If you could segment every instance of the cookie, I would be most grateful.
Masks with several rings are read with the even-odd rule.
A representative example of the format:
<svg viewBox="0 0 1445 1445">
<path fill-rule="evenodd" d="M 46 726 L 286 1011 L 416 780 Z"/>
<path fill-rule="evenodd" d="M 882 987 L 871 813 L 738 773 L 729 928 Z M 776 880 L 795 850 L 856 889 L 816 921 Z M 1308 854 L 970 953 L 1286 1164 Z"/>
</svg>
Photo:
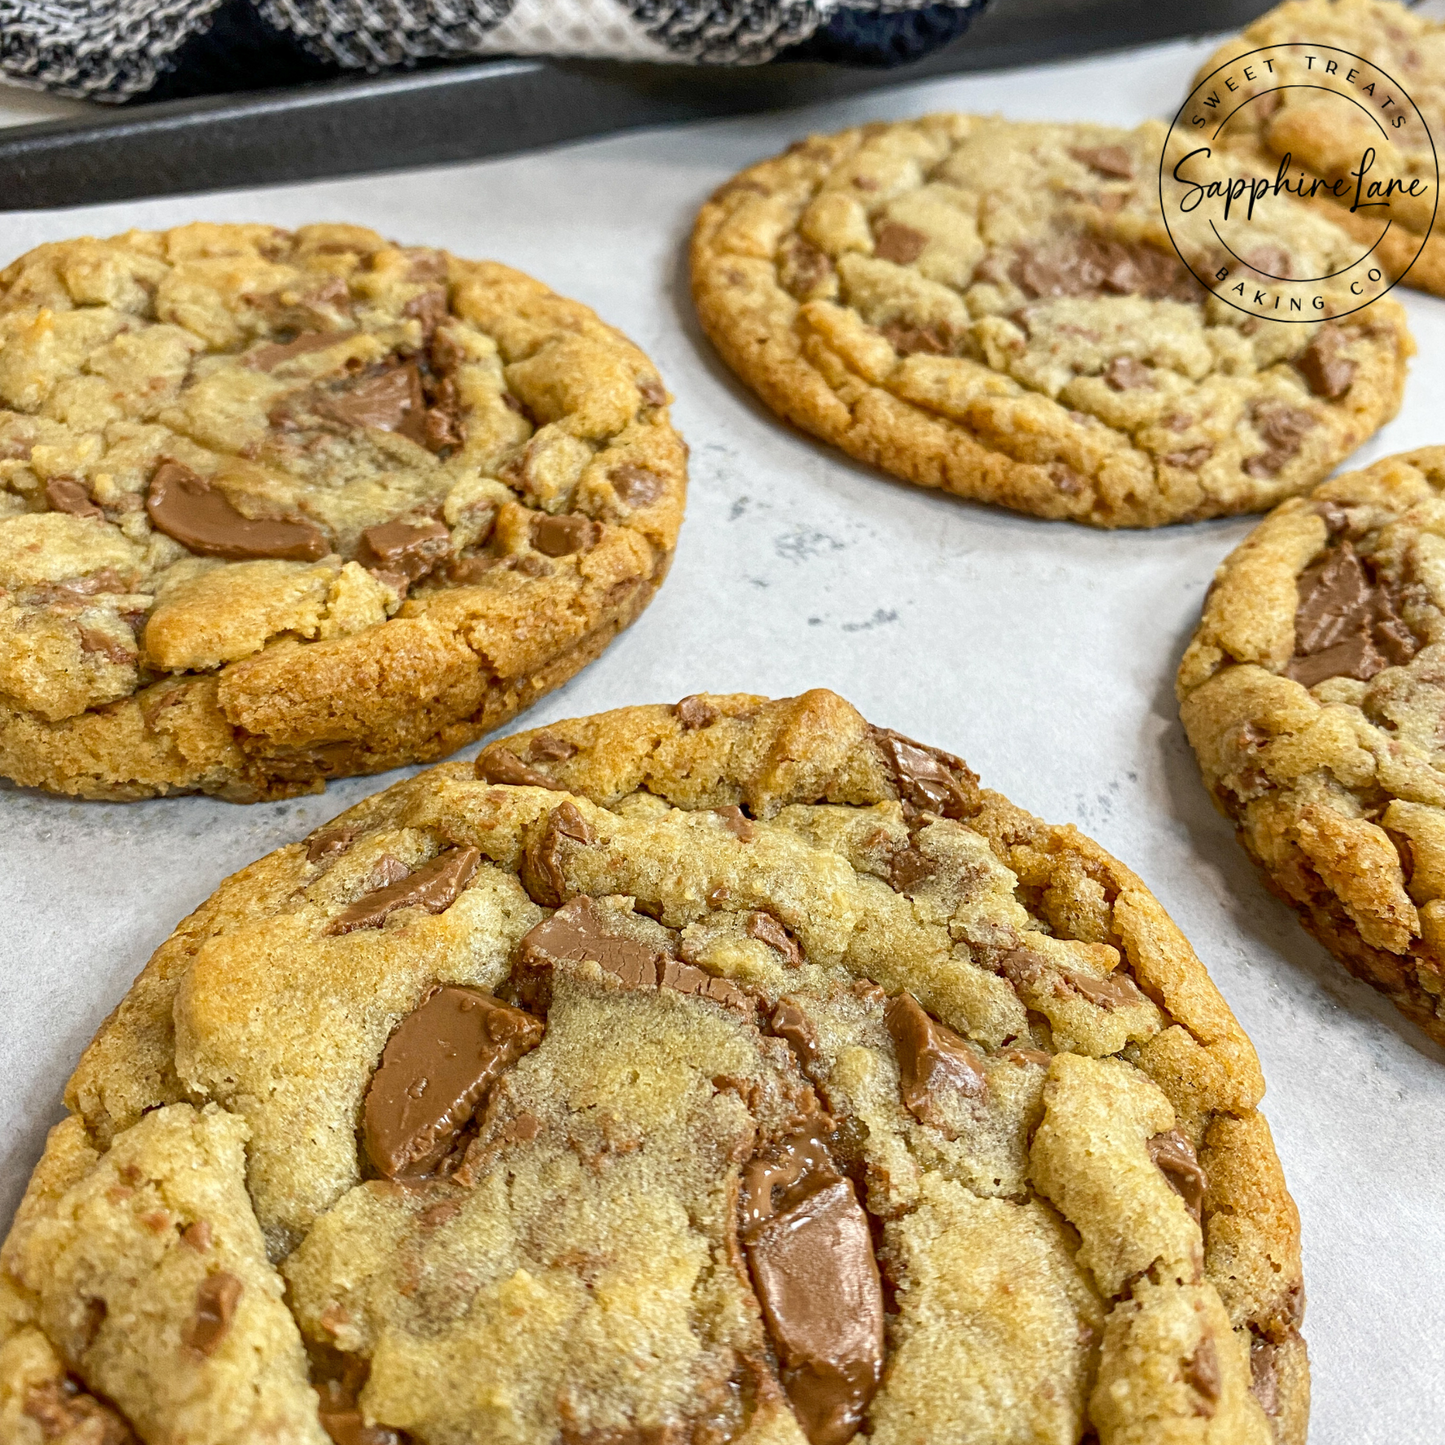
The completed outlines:
<svg viewBox="0 0 1445 1445">
<path fill-rule="evenodd" d="M 0 274 L 0 777 L 95 799 L 199 791 L 242 802 L 320 790 L 326 779 L 439 758 L 491 730 L 573 675 L 642 611 L 665 576 L 682 516 L 686 449 L 668 421 L 668 397 L 648 358 L 588 310 L 508 267 L 390 243 L 359 226 L 196 225 L 40 246 Z"/>
<path fill-rule="evenodd" d="M 708 695 L 548 725 L 396 785 L 232 878 L 164 944 L 87 1050 L 0 1257 L 0 1434 L 28 1445 L 99 1417 L 106 1439 L 356 1441 L 845 1445 L 847 1441 L 1303 1442 L 1308 1398 L 1297 1219 L 1258 1103 L 1263 1087 L 1254 1052 L 1187 943 L 1137 877 L 1071 828 L 1047 826 L 987 790 L 958 758 L 867 723 L 833 693 L 790 699 Z"/>
<path fill-rule="evenodd" d="M 1261 321 L 1206 293 L 1179 258 L 1162 223 L 1157 176 L 1166 130 L 1154 123 L 1135 130 L 941 115 L 812 138 L 730 180 L 701 210 L 692 241 L 693 292 L 702 325 L 728 364 L 783 418 L 906 480 L 1047 517 L 1131 528 L 1264 508 L 1317 482 L 1397 410 L 1411 344 L 1400 308 L 1388 298 L 1348 317 L 1350 297 L 1329 290 L 1331 322 L 1287 325 Z M 1272 253 L 1311 275 L 1335 271 L 1358 249 L 1346 234 L 1301 204 L 1279 204 L 1260 220 Z M 1200 210 L 1174 228 L 1201 274 L 1216 274 L 1207 219 Z"/>
<path fill-rule="evenodd" d="M 1445 661 L 1445 448 L 1433 447 L 1394 456 L 1333 480 L 1273 511 L 1220 566 L 1177 678 L 1182 717 L 1209 790 L 1272 889 L 1297 910 L 1306 928 L 1355 975 L 1379 990 L 1436 1041 L 1445 1044 L 1445 741 L 1440 725 Z"/>
<path fill-rule="evenodd" d="M 1273 70 L 1248 78 L 1231 72 L 1230 103 L 1235 112 L 1219 139 L 1256 162 L 1255 174 L 1275 179 L 1281 158 L 1289 156 L 1292 180 L 1347 180 L 1339 195 L 1316 189 L 1311 201 L 1361 242 L 1376 243 L 1373 255 L 1407 285 L 1445 296 L 1445 243 L 1432 230 L 1438 197 L 1437 160 L 1430 137 L 1445 134 L 1445 26 L 1391 0 L 1289 0 L 1259 18 L 1212 56 L 1195 78 L 1196 87 L 1247 51 L 1304 41 L 1308 49 L 1271 55 Z M 1406 93 L 1426 123 L 1382 130 L 1363 105 L 1382 106 L 1387 97 L 1377 84 L 1373 94 L 1362 96 L 1363 78 L 1347 85 L 1351 56 L 1375 65 Z M 1387 213 L 1375 205 L 1356 209 L 1355 186 L 1349 175 L 1368 151 L 1374 151 L 1373 176 L 1420 181 L 1417 195 L 1392 193 Z M 1347 54 L 1332 57 L 1338 67 L 1333 78 L 1323 71 L 1330 54 L 1315 53 L 1322 45 Z"/>
</svg>

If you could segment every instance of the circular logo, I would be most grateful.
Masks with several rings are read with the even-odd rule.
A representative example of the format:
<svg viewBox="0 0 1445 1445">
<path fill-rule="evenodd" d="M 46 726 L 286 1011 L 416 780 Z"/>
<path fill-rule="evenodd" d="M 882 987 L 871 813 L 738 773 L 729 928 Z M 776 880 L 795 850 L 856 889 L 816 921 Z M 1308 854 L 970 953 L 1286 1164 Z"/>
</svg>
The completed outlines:
<svg viewBox="0 0 1445 1445">
<path fill-rule="evenodd" d="M 1159 182 L 1163 218 L 1175 249 L 1199 282 L 1221 300 L 1254 317 L 1287 322 L 1315 322 L 1359 310 L 1384 294 L 1409 270 L 1428 238 L 1438 204 L 1439 172 L 1434 143 L 1422 114 L 1399 82 L 1368 60 L 1336 47 L 1288 41 L 1236 56 L 1197 84 L 1173 120 L 1161 158 Z M 1312 225 L 1297 207 L 1300 201 L 1317 203 L 1313 213 L 1337 220 L 1335 232 Z"/>
</svg>

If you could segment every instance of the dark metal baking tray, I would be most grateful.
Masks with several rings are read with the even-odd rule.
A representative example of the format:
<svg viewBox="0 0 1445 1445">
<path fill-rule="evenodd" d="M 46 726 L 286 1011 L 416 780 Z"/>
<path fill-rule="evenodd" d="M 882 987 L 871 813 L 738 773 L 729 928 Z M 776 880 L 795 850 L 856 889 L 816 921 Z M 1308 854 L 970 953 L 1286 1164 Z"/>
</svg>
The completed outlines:
<svg viewBox="0 0 1445 1445">
<path fill-rule="evenodd" d="M 998 0 L 963 37 L 919 63 L 886 71 L 801 62 L 734 68 L 524 59 L 489 60 L 370 78 L 331 81 L 290 88 L 101 109 L 83 117 L 0 130 L 0 206 L 20 210 L 65 207 L 141 197 L 307 180 L 496 156 L 632 128 L 804 105 L 931 76 L 1026 64 L 1237 26 L 1265 10 L 1270 0 L 1235 0 L 1190 7 L 1137 0 Z"/>
</svg>

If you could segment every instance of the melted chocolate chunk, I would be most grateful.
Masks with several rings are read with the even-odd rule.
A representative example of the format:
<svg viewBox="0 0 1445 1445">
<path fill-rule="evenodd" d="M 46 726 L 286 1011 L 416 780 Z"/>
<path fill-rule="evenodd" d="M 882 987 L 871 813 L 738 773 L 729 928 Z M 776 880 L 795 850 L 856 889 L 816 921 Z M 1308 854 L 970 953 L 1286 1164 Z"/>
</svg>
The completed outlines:
<svg viewBox="0 0 1445 1445">
<path fill-rule="evenodd" d="M 430 862 L 398 879 L 367 893 L 332 920 L 325 930 L 328 935 L 339 935 L 366 928 L 379 928 L 388 916 L 399 909 L 418 906 L 431 913 L 441 913 L 451 906 L 475 873 L 480 861 L 480 852 L 470 845 L 446 849 Z"/>
<path fill-rule="evenodd" d="M 1309 688 L 1334 676 L 1348 676 L 1365 682 L 1387 667 L 1407 663 L 1421 647 L 1418 640 L 1399 614 L 1389 585 L 1373 576 L 1348 541 L 1341 541 L 1298 578 L 1299 601 L 1295 621 L 1295 655 L 1285 669 L 1285 675 Z"/>
<path fill-rule="evenodd" d="M 1208 1181 L 1189 1140 L 1177 1130 L 1171 1130 L 1154 1136 L 1146 1142 L 1151 1159 L 1164 1175 L 1171 1188 L 1180 1196 L 1192 1217 L 1199 1223 Z"/>
<path fill-rule="evenodd" d="M 117 1413 L 86 1393 L 78 1382 L 68 1377 L 31 1386 L 25 1393 L 22 1414 L 36 1423 L 45 1442 L 67 1438 L 79 1445 L 137 1445 L 137 1438 L 127 1423 Z"/>
<path fill-rule="evenodd" d="M 938 866 L 926 857 L 916 847 L 910 846 L 900 850 L 891 857 L 889 881 L 894 890 L 909 896 L 914 888 L 934 875 Z"/>
<path fill-rule="evenodd" d="M 825 253 L 799 238 L 794 238 L 785 248 L 779 261 L 779 278 L 784 289 L 799 301 L 809 299 L 817 288 L 833 274 L 833 263 Z"/>
<path fill-rule="evenodd" d="M 519 960 L 523 968 L 544 972 L 560 963 L 594 962 L 630 988 L 645 989 L 663 987 L 709 999 L 726 1006 L 751 1011 L 753 1005 L 748 995 L 731 983 L 680 961 L 665 947 L 653 945 L 615 931 L 594 899 L 579 894 L 521 940 Z"/>
<path fill-rule="evenodd" d="M 414 362 L 381 364 L 315 398 L 314 405 L 316 412 L 349 428 L 371 428 L 402 434 L 423 445 L 426 407 L 419 366 Z"/>
<path fill-rule="evenodd" d="M 576 514 L 553 516 L 543 514 L 534 517 L 531 528 L 532 545 L 541 553 L 553 558 L 589 551 L 600 540 L 602 529 L 600 525 L 587 517 Z"/>
<path fill-rule="evenodd" d="M 875 256 L 886 261 L 902 265 L 910 264 L 918 258 L 926 247 L 929 239 L 926 234 L 914 228 L 900 223 L 889 221 L 879 227 L 875 242 Z"/>
<path fill-rule="evenodd" d="M 1112 389 L 1119 392 L 1134 389 L 1154 389 L 1153 374 L 1151 369 L 1133 358 L 1119 357 L 1111 361 L 1102 373 L 1104 381 Z"/>
<path fill-rule="evenodd" d="M 1117 144 L 1091 147 L 1075 147 L 1068 152 L 1073 158 L 1106 176 L 1122 179 L 1133 179 L 1135 172 L 1133 158 L 1127 147 Z"/>
<path fill-rule="evenodd" d="M 444 523 L 436 519 L 414 520 L 399 519 L 363 529 L 357 559 L 361 565 L 384 579 L 396 579 L 404 592 L 406 586 L 423 578 L 450 556 L 450 534 Z"/>
<path fill-rule="evenodd" d="M 916 326 L 902 321 L 893 321 L 882 326 L 879 331 L 898 353 L 905 356 L 914 354 L 943 355 L 952 354 L 960 339 L 947 328 L 939 325 Z"/>
<path fill-rule="evenodd" d="M 1222 1383 L 1216 1348 L 1212 1336 L 1204 1334 L 1194 1354 L 1185 1364 L 1183 1373 L 1185 1381 L 1201 1398 L 1200 1413 L 1209 1417 L 1215 1413 L 1222 1388 Z"/>
<path fill-rule="evenodd" d="M 280 365 L 294 358 L 317 350 L 324 349 L 357 336 L 359 332 L 351 330 L 329 332 L 313 331 L 303 332 L 290 342 L 266 344 L 247 354 L 243 359 L 248 367 L 268 373 Z"/>
<path fill-rule="evenodd" d="M 787 1042 L 806 1071 L 820 1058 L 819 1042 L 816 1030 L 808 1016 L 794 1000 L 785 997 L 779 1001 L 772 1014 L 769 1027 L 771 1033 Z"/>
<path fill-rule="evenodd" d="M 474 769 L 477 777 L 489 783 L 512 786 L 535 786 L 557 791 L 567 791 L 567 786 L 524 764 L 514 752 L 499 745 L 491 745 L 478 755 Z"/>
<path fill-rule="evenodd" d="M 1142 243 L 1128 243 L 1089 236 L 1081 236 L 1021 249 L 1010 269 L 1011 278 L 1031 298 L 1094 297 L 1110 294 L 1138 295 L 1151 299 L 1202 301 L 1204 290 L 1178 257 Z"/>
<path fill-rule="evenodd" d="M 46 483 L 45 494 L 47 503 L 52 510 L 82 517 L 103 517 L 102 509 L 92 501 L 83 483 L 72 477 L 53 477 Z"/>
<path fill-rule="evenodd" d="M 663 495 L 666 485 L 664 478 L 654 472 L 635 464 L 627 463 L 612 468 L 607 476 L 619 499 L 629 508 L 638 509 L 651 505 Z"/>
<path fill-rule="evenodd" d="M 192 1316 L 182 1337 L 186 1346 L 204 1356 L 211 1356 L 227 1336 L 243 1289 L 242 1281 L 225 1270 L 207 1275 L 198 1288 Z"/>
<path fill-rule="evenodd" d="M 579 750 L 577 746 L 569 741 L 554 734 L 539 731 L 529 742 L 527 752 L 528 761 L 564 761 L 575 755 Z"/>
<path fill-rule="evenodd" d="M 345 852 L 364 829 L 361 824 L 332 824 L 312 835 L 307 844 L 307 862 L 316 864 Z"/>
<path fill-rule="evenodd" d="M 885 1013 L 885 1022 L 895 1047 L 900 1071 L 900 1091 L 904 1106 L 922 1123 L 936 1127 L 948 1137 L 956 1137 L 956 1131 L 946 1122 L 938 1107 L 938 1094 L 944 1089 L 954 1089 L 971 1099 L 987 1099 L 987 1080 L 980 1057 L 960 1035 L 930 1017 L 907 991 L 892 998 Z"/>
<path fill-rule="evenodd" d="M 1251 1390 L 1266 1415 L 1272 1418 L 1278 1415 L 1279 1399 L 1278 1358 L 1280 1346 L 1262 1338 L 1254 1337 L 1251 1342 Z"/>
<path fill-rule="evenodd" d="M 811 1194 L 842 1177 L 835 1168 L 826 1142 L 832 1130 L 831 1121 L 825 1116 L 815 1114 L 805 1120 L 799 1128 L 750 1160 L 744 1167 L 740 1195 L 740 1233 L 744 1243 L 750 1243 L 769 1220 L 791 1208 Z"/>
<path fill-rule="evenodd" d="M 1143 995 L 1129 978 L 1115 974 L 1100 976 L 1056 964 L 1030 949 L 1020 948 L 1003 955 L 999 967 L 1015 988 L 1034 986 L 1049 978 L 1056 996 L 1070 989 L 1095 1006 L 1109 1010 L 1137 1004 L 1143 1000 Z"/>
<path fill-rule="evenodd" d="M 1195 448 L 1162 454 L 1161 459 L 1166 464 L 1193 471 L 1198 469 L 1212 456 L 1213 450 L 1212 446 L 1202 446 Z"/>
<path fill-rule="evenodd" d="M 786 966 L 799 967 L 803 961 L 801 949 L 783 924 L 772 914 L 762 910 L 755 910 L 749 916 L 745 929 L 747 936 L 759 940 L 782 955 Z"/>
<path fill-rule="evenodd" d="M 1297 454 L 1304 437 L 1316 424 L 1316 419 L 1311 412 L 1282 403 L 1256 403 L 1251 411 L 1252 422 L 1266 444 L 1266 450 L 1246 458 L 1242 464 L 1245 472 L 1259 479 L 1272 478 Z"/>
<path fill-rule="evenodd" d="M 751 842 L 755 835 L 755 824 L 737 805 L 730 805 L 714 810 L 724 826 L 743 843 Z"/>
<path fill-rule="evenodd" d="M 684 730 L 694 730 L 708 727 L 717 721 L 720 715 L 717 709 L 710 705 L 700 695 L 690 695 L 680 700 L 675 706 L 675 712 L 679 722 Z"/>
<path fill-rule="evenodd" d="M 882 1290 L 866 1217 L 848 1180 L 836 1177 L 760 1225 L 746 1244 L 750 1272 L 779 1361 L 782 1384 L 809 1445 L 845 1445 L 857 1432 L 881 1378 L 884 1346 Z"/>
<path fill-rule="evenodd" d="M 378 1172 L 390 1179 L 428 1174 L 445 1158 L 458 1132 L 469 1123 L 482 1097 L 506 1069 L 541 1042 L 545 1025 L 538 1019 L 479 990 L 446 985 L 436 990 L 397 1027 L 387 1044 L 364 1101 L 363 1134 L 366 1153 Z"/>
<path fill-rule="evenodd" d="M 912 808 L 956 819 L 972 816 L 979 808 L 977 777 L 962 760 L 941 750 L 921 744 L 891 730 L 874 728 L 871 735 L 892 770 L 901 799 Z"/>
<path fill-rule="evenodd" d="M 330 550 L 324 534 L 312 522 L 248 518 L 238 511 L 222 491 L 184 465 L 170 460 L 162 461 L 151 478 L 145 507 L 154 526 L 193 552 L 233 560 L 265 558 L 316 562 Z"/>
<path fill-rule="evenodd" d="M 1341 354 L 1342 335 L 1338 328 L 1326 324 L 1311 341 L 1309 345 L 1294 363 L 1314 395 L 1335 400 L 1345 395 L 1352 384 L 1358 365 Z"/>
<path fill-rule="evenodd" d="M 594 835 L 580 811 L 570 800 L 552 810 L 541 832 L 525 847 L 520 875 L 524 886 L 533 900 L 547 907 L 558 907 L 566 897 L 566 883 L 559 851 L 560 838 L 566 837 L 585 846 L 594 843 Z"/>
</svg>

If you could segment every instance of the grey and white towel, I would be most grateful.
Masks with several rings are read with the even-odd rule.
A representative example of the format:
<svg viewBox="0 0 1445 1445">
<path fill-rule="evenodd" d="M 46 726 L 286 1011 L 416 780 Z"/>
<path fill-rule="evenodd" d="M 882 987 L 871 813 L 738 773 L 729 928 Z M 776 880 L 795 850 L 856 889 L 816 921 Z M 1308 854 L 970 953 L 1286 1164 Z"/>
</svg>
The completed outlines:
<svg viewBox="0 0 1445 1445">
<path fill-rule="evenodd" d="M 960 35 L 985 0 L 657 0 L 0 0 L 0 74 L 63 95 L 112 102 L 286 84 L 321 76 L 483 56 L 540 55 L 683 63 L 756 64 L 779 59 L 813 59 L 881 66 L 915 59 Z"/>
</svg>

